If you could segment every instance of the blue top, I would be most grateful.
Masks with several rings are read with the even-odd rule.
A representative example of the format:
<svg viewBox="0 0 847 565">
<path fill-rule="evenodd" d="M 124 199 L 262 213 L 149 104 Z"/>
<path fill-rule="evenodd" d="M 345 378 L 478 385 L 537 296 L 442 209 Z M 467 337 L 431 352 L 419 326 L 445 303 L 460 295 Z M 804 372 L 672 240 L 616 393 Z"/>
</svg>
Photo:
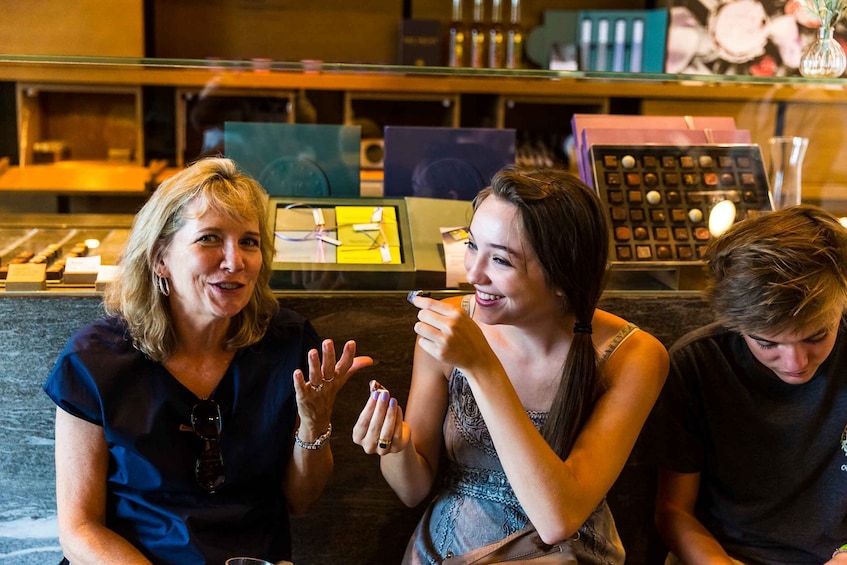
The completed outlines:
<svg viewBox="0 0 847 565">
<path fill-rule="evenodd" d="M 220 405 L 222 414 L 221 446 L 227 475 L 224 484 L 212 495 L 195 483 L 194 467 L 206 444 L 191 429 L 190 412 L 198 398 L 180 383 L 160 363 L 152 361 L 133 347 L 124 322 L 116 317 L 103 318 L 78 330 L 67 343 L 43 388 L 59 407 L 75 416 L 103 427 L 110 455 L 107 483 L 106 525 L 132 543 L 154 563 L 183 564 L 196 563 L 223 564 L 228 557 L 245 554 L 274 562 L 291 558 L 291 543 L 287 505 L 281 488 L 283 474 L 289 461 L 297 411 L 292 376 L 295 368 L 307 369 L 307 351 L 320 346 L 320 339 L 308 320 L 285 308 L 276 315 L 261 342 L 238 351 L 212 397 Z"/>
</svg>

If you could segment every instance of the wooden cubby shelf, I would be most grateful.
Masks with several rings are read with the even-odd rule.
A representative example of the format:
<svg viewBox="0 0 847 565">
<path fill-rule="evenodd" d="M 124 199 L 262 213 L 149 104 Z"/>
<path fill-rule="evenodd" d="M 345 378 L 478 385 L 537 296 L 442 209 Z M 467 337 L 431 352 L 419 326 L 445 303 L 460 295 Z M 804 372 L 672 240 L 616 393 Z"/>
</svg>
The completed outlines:
<svg viewBox="0 0 847 565">
<path fill-rule="evenodd" d="M 804 199 L 842 210 L 847 199 L 847 145 L 841 139 L 847 124 L 847 82 L 840 79 L 823 81 L 795 78 L 778 78 L 648 75 L 520 70 L 511 71 L 324 64 L 319 70 L 304 70 L 300 64 L 274 63 L 269 70 L 256 70 L 237 62 L 178 61 L 147 59 L 54 59 L 0 56 L 0 79 L 17 86 L 17 109 L 30 114 L 25 128 L 19 117 L 17 126 L 29 144 L 37 134 L 38 106 L 33 107 L 30 92 L 50 93 L 51 108 L 70 108 L 74 100 L 87 109 L 100 107 L 108 124 L 134 122 L 133 162 L 146 167 L 152 159 L 143 152 L 151 146 L 150 132 L 141 123 L 151 112 L 170 113 L 170 145 L 156 140 L 155 146 L 170 147 L 168 155 L 155 155 L 177 168 L 197 154 L 199 141 L 190 119 L 192 106 L 199 96 L 251 102 L 259 120 L 291 122 L 307 119 L 319 123 L 384 125 L 412 125 L 515 128 L 519 140 L 547 139 L 562 147 L 570 134 L 570 119 L 575 112 L 657 115 L 717 115 L 734 117 L 737 128 L 750 130 L 753 141 L 765 148 L 772 135 L 799 135 L 811 138 L 803 172 Z M 172 90 L 173 108 L 140 107 L 147 89 Z M 81 94 L 103 98 L 96 105 Z M 106 101 L 110 98 L 123 109 L 118 112 Z M 30 160 L 29 147 L 20 153 Z M 55 100 L 64 91 L 66 100 Z"/>
</svg>

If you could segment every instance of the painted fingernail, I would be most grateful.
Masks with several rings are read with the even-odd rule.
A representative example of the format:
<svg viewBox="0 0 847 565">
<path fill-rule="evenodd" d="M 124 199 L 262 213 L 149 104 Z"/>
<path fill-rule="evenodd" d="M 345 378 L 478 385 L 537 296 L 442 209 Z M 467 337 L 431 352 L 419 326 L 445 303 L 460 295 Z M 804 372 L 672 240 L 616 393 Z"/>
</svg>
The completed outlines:
<svg viewBox="0 0 847 565">
<path fill-rule="evenodd" d="M 392 398 L 389 403 L 389 407 L 392 408 L 396 407 L 397 403 L 396 399 L 394 398 Z"/>
<path fill-rule="evenodd" d="M 372 392 L 372 399 L 374 400 L 378 400 L 379 396 L 379 391 L 376 390 Z"/>
<path fill-rule="evenodd" d="M 381 390 L 379 394 L 379 399 L 380 401 L 384 401 L 388 400 L 389 396 L 389 394 L 387 390 Z"/>
</svg>

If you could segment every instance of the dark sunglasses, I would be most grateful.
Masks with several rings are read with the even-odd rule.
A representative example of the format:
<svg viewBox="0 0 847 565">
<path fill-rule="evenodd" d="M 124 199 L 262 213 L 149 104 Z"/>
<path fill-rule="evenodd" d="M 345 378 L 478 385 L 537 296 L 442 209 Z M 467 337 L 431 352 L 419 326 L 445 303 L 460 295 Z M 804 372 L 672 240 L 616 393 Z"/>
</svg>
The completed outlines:
<svg viewBox="0 0 847 565">
<path fill-rule="evenodd" d="M 191 412 L 191 424 L 196 435 L 205 441 L 205 448 L 196 460 L 195 469 L 195 480 L 200 487 L 211 493 L 223 484 L 225 479 L 225 472 L 223 456 L 220 446 L 220 435 L 222 428 L 222 420 L 221 409 L 217 402 L 211 399 L 202 399 L 193 406 Z"/>
</svg>

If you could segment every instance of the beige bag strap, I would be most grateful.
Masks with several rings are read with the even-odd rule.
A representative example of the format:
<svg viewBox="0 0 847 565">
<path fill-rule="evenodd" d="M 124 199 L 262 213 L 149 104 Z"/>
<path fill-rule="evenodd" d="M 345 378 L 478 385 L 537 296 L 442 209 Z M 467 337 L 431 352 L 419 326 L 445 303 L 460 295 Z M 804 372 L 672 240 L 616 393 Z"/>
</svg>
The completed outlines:
<svg viewBox="0 0 847 565">
<path fill-rule="evenodd" d="M 577 561 L 569 540 L 550 545 L 543 542 L 531 523 L 522 529 L 501 540 L 476 549 L 461 555 L 447 558 L 441 564 L 446 565 L 486 565 L 500 563 L 520 563 L 529 562 L 540 565 L 577 565 Z"/>
</svg>

